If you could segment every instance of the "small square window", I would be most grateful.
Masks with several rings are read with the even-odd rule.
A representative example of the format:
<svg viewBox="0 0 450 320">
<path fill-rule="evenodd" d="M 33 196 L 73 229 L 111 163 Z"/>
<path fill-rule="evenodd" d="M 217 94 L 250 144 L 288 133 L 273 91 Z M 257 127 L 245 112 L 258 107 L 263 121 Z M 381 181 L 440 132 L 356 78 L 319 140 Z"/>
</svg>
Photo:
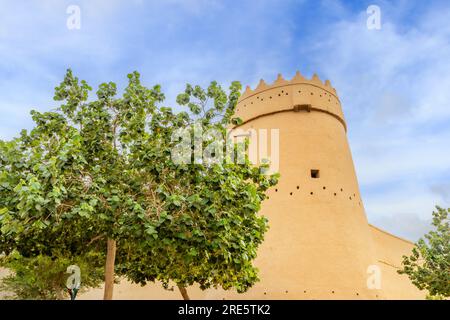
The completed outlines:
<svg viewBox="0 0 450 320">
<path fill-rule="evenodd" d="M 318 178 L 320 177 L 320 173 L 319 170 L 315 169 L 311 169 L 311 178 Z"/>
</svg>

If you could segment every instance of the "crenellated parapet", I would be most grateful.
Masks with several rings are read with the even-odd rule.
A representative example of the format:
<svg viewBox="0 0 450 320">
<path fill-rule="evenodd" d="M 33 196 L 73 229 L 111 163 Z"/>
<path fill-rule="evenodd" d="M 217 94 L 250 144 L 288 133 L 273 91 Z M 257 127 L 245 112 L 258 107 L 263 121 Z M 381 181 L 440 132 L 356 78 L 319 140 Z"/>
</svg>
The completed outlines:
<svg viewBox="0 0 450 320">
<path fill-rule="evenodd" d="M 248 85 L 240 98 L 236 108 L 236 116 L 241 118 L 245 122 L 249 121 L 256 118 L 282 112 L 307 112 L 316 111 L 326 113 L 334 117 L 341 122 L 346 130 L 346 125 L 340 101 L 335 90 L 328 79 L 323 83 L 315 73 L 311 79 L 306 79 L 298 71 L 291 80 L 285 80 L 280 73 L 276 80 L 271 84 L 267 84 L 264 80 L 260 80 L 258 85 L 253 91 Z"/>
</svg>

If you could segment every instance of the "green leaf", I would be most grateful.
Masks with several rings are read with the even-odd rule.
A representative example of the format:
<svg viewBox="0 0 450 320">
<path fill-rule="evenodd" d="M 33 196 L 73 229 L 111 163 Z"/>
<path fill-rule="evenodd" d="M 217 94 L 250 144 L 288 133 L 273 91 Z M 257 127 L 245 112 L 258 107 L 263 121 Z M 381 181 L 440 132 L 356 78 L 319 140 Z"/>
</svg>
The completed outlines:
<svg viewBox="0 0 450 320">
<path fill-rule="evenodd" d="M 148 225 L 146 229 L 145 228 L 145 232 L 149 235 L 152 235 L 157 234 L 157 231 L 154 226 L 150 225 Z"/>
</svg>

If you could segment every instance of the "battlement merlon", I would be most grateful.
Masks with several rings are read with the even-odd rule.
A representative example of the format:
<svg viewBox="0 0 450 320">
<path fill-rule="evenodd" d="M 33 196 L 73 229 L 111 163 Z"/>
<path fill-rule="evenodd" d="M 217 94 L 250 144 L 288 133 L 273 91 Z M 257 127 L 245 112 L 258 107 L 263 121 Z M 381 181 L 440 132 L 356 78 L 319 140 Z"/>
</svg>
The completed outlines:
<svg viewBox="0 0 450 320">
<path fill-rule="evenodd" d="M 253 91 L 248 85 L 240 98 L 236 108 L 235 116 L 241 118 L 245 123 L 253 119 L 281 112 L 324 112 L 335 118 L 341 122 L 346 132 L 347 129 L 340 101 L 335 90 L 328 79 L 323 83 L 315 73 L 310 80 L 305 78 L 297 71 L 293 79 L 289 81 L 284 79 L 280 73 L 274 83 L 270 84 L 266 84 L 264 80 L 260 80 L 258 85 Z"/>
</svg>

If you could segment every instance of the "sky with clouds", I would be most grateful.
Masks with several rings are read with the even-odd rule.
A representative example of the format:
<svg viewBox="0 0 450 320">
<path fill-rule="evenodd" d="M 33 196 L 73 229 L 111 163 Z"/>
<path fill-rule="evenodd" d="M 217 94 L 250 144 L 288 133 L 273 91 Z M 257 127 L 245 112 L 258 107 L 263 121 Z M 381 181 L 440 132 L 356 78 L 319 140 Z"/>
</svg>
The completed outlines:
<svg viewBox="0 0 450 320">
<path fill-rule="evenodd" d="M 225 85 L 236 79 L 254 88 L 261 77 L 271 83 L 279 72 L 289 79 L 299 70 L 308 77 L 315 72 L 323 79 L 330 79 L 341 99 L 348 125 L 348 134 L 369 222 L 405 238 L 415 240 L 428 229 L 431 213 L 435 205 L 450 206 L 450 5 L 447 1 L 362 1 L 248 0 L 235 1 L 203 0 L 40 0 L 28 1 L 0 0 L 0 139 L 10 139 L 23 128 L 32 128 L 30 109 L 49 110 L 57 105 L 52 99 L 54 87 L 59 83 L 68 67 L 93 86 L 105 81 L 113 81 L 123 88 L 127 73 L 138 69 L 146 85 L 161 84 L 171 104 L 187 82 L 205 85 L 214 79 Z M 381 8 L 381 30 L 369 30 L 366 25 L 368 16 L 366 9 L 371 4 Z M 81 16 L 81 29 L 69 30 L 66 24 L 69 15 L 66 11 L 70 5 L 79 5 Z"/>
</svg>

